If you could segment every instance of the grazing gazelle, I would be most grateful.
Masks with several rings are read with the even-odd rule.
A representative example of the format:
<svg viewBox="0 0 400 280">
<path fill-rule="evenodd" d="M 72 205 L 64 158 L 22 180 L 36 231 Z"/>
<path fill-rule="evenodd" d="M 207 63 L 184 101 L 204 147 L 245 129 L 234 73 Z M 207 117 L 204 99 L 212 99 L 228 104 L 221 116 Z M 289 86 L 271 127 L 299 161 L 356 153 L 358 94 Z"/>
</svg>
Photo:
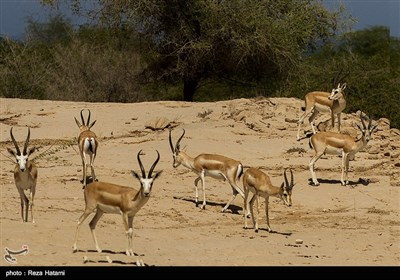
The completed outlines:
<svg viewBox="0 0 400 280">
<path fill-rule="evenodd" d="M 99 181 L 88 184 L 84 191 L 85 202 L 86 206 L 85 210 L 81 217 L 79 218 L 75 236 L 75 240 L 72 251 L 77 252 L 77 241 L 79 228 L 83 221 L 92 213 L 96 211 L 95 215 L 89 224 L 97 251 L 101 252 L 95 233 L 95 228 L 97 223 L 104 213 L 121 214 L 127 236 L 128 244 L 126 251 L 126 255 L 133 256 L 132 244 L 133 230 L 133 219 L 138 211 L 146 204 L 150 197 L 154 180 L 160 175 L 162 171 L 152 173 L 160 158 L 159 152 L 157 150 L 157 158 L 151 167 L 147 176 L 143 165 L 140 158 L 141 150 L 137 153 L 137 158 L 141 171 L 141 176 L 132 170 L 132 175 L 138 179 L 140 183 L 139 191 L 131 187 L 123 186 Z"/>
<path fill-rule="evenodd" d="M 342 185 L 348 184 L 348 176 L 349 162 L 350 158 L 354 158 L 355 154 L 364 148 L 370 140 L 373 132 L 377 130 L 377 125 L 371 125 L 373 120 L 369 117 L 368 127 L 364 122 L 362 112 L 360 115 L 362 126 L 357 125 L 362 134 L 358 140 L 348 135 L 334 132 L 320 132 L 310 137 L 310 146 L 314 149 L 315 153 L 309 164 L 310 171 L 312 176 L 312 182 L 315 186 L 319 185 L 314 169 L 314 166 L 317 160 L 324 154 L 335 154 L 342 153 L 342 168 L 341 181 Z"/>
<path fill-rule="evenodd" d="M 183 133 L 177 141 L 175 147 L 172 142 L 171 134 L 171 130 L 169 130 L 169 142 L 173 155 L 173 167 L 176 168 L 181 164 L 192 171 L 198 176 L 194 181 L 195 189 L 195 196 L 196 208 L 198 205 L 198 189 L 197 185 L 200 179 L 202 183 L 203 201 L 201 209 L 205 209 L 206 204 L 205 187 L 205 177 L 208 176 L 222 180 L 227 180 L 231 187 L 233 194 L 231 198 L 223 208 L 222 213 L 226 210 L 233 201 L 238 193 L 243 197 L 244 197 L 243 191 L 238 187 L 237 182 L 243 172 L 243 165 L 238 161 L 221 155 L 213 154 L 201 154 L 193 158 L 188 155 L 183 151 L 180 150 L 180 142 L 184 136 L 185 131 L 183 128 Z"/>
<path fill-rule="evenodd" d="M 245 214 L 248 210 L 247 207 L 250 206 L 250 212 L 254 227 L 256 232 L 258 232 L 258 221 L 259 211 L 258 198 L 257 201 L 257 217 L 254 217 L 253 205 L 255 201 L 258 196 L 265 198 L 265 204 L 267 229 L 270 233 L 272 230 L 269 223 L 269 197 L 271 196 L 281 198 L 285 205 L 290 207 L 292 203 L 291 197 L 294 184 L 294 179 L 293 174 L 290 168 L 291 177 L 290 184 L 286 175 L 286 169 L 284 169 L 284 181 L 280 187 L 273 185 L 268 175 L 256 168 L 251 168 L 246 170 L 243 176 L 244 200 L 244 209 Z M 247 229 L 247 215 L 244 216 L 245 221 L 244 228 Z M 250 191 L 253 195 L 249 204 L 248 200 Z"/>
<path fill-rule="evenodd" d="M 84 109 L 82 109 L 80 113 L 82 124 L 74 117 L 76 123 L 80 130 L 80 133 L 78 137 L 78 143 L 80 154 L 82 160 L 83 178 L 81 182 L 83 183 L 83 188 L 85 188 L 87 184 L 86 179 L 87 181 L 87 165 L 89 164 L 91 168 L 92 181 L 96 181 L 96 178 L 93 165 L 97 153 L 98 143 L 96 135 L 93 131 L 90 130 L 96 122 L 96 120 L 90 124 L 90 119 L 91 113 L 89 109 L 88 110 L 89 112 L 86 124 L 85 123 L 84 118 L 82 113 Z M 87 156 L 89 156 L 89 160 L 88 162 Z"/>
<path fill-rule="evenodd" d="M 33 204 L 35 193 L 38 172 L 36 167 L 33 162 L 28 159 L 31 154 L 35 151 L 35 147 L 28 148 L 29 141 L 30 137 L 30 129 L 28 126 L 28 134 L 24 146 L 22 154 L 12 132 L 13 127 L 10 130 L 10 135 L 15 147 L 15 151 L 10 148 L 7 148 L 8 152 L 14 156 L 17 162 L 14 169 L 14 178 L 15 184 L 20 195 L 21 205 L 21 214 L 23 222 L 28 222 L 28 211 L 30 207 L 31 213 L 31 217 L 32 223 L 34 223 L 33 210 Z M 25 190 L 30 190 L 29 200 L 25 194 Z M 24 207 L 25 209 L 25 216 L 24 213 Z"/>
<path fill-rule="evenodd" d="M 345 87 L 346 89 L 346 83 L 341 84 L 340 82 L 345 78 L 343 76 L 336 84 L 337 77 L 341 72 L 334 78 L 335 82 L 334 86 L 338 86 L 332 89 L 331 93 L 327 92 L 315 91 L 307 93 L 304 98 L 305 102 L 304 112 L 297 122 L 298 123 L 297 140 L 300 141 L 300 128 L 303 123 L 305 118 L 311 113 L 312 113 L 309 118 L 309 122 L 314 135 L 316 132 L 314 125 L 314 121 L 319 112 L 324 113 L 331 113 L 331 120 L 332 128 L 334 128 L 335 118 L 336 113 L 338 120 L 338 131 L 340 132 L 341 121 L 340 117 L 342 112 L 346 106 L 346 98 L 344 92 Z"/>
</svg>

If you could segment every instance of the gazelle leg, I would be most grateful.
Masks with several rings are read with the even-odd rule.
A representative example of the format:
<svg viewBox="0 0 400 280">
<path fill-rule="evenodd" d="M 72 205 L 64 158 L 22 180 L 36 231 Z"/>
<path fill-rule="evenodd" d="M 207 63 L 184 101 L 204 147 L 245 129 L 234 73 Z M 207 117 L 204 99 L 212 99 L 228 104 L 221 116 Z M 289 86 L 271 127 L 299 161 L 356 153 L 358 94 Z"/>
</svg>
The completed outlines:
<svg viewBox="0 0 400 280">
<path fill-rule="evenodd" d="M 197 208 L 198 206 L 198 181 L 202 179 L 201 178 L 199 175 L 199 177 L 195 179 L 194 183 L 195 187 L 195 202 Z"/>
<path fill-rule="evenodd" d="M 134 256 L 133 249 L 133 245 L 132 241 L 133 237 L 133 220 L 134 216 L 128 216 L 128 221 L 129 231 L 128 229 L 129 243 L 128 241 L 129 251 L 131 256 Z"/>
<path fill-rule="evenodd" d="M 345 179 L 346 165 L 348 154 L 346 154 L 343 150 L 342 153 L 342 168 L 341 179 L 341 183 L 344 187 L 346 184 Z"/>
<path fill-rule="evenodd" d="M 203 210 L 205 209 L 206 203 L 205 185 L 205 171 L 203 170 L 200 174 L 200 176 L 202 183 L 203 200 L 203 202 L 201 208 Z"/>
<path fill-rule="evenodd" d="M 253 224 L 253 228 L 255 228 L 255 232 L 258 232 L 258 214 L 256 218 L 254 215 L 254 203 L 256 199 L 256 196 L 258 195 L 253 195 L 253 196 L 250 201 L 250 211 Z M 258 211 L 258 206 L 257 208 L 257 213 Z"/>
<path fill-rule="evenodd" d="M 33 215 L 33 203 L 35 194 L 35 190 L 36 186 L 32 186 L 29 199 L 29 206 L 31 213 L 31 219 L 32 223 L 35 223 Z"/>
<path fill-rule="evenodd" d="M 232 190 L 232 196 L 230 200 L 228 202 L 224 207 L 221 212 L 225 212 L 226 210 L 229 206 L 234 200 L 239 192 L 237 190 L 235 186 L 229 182 L 231 186 Z"/>
<path fill-rule="evenodd" d="M 316 134 L 316 130 L 314 124 L 315 117 L 318 115 L 318 111 L 314 109 L 311 116 L 309 118 L 309 122 L 313 132 L 313 134 Z"/>
<path fill-rule="evenodd" d="M 130 256 L 130 237 L 133 233 L 133 229 L 131 228 L 129 228 L 128 215 L 124 213 L 122 213 L 122 218 L 126 233 L 127 237 L 127 244 L 126 255 L 129 256 Z"/>
<path fill-rule="evenodd" d="M 90 165 L 91 169 L 92 181 L 94 182 L 96 181 L 96 177 L 94 169 L 94 162 L 96 155 L 97 154 L 90 154 Z"/>
<path fill-rule="evenodd" d="M 84 188 L 86 187 L 87 183 L 87 177 L 86 179 L 87 173 L 87 164 L 86 166 L 87 160 L 85 152 L 83 152 L 83 159 L 82 157 L 83 165 L 83 184 Z"/>
<path fill-rule="evenodd" d="M 338 130 L 340 133 L 341 129 L 341 113 L 339 113 L 337 114 L 338 122 Z"/>
<path fill-rule="evenodd" d="M 348 154 L 347 153 L 346 160 L 346 164 L 345 179 L 345 183 L 348 184 L 349 184 L 348 177 L 349 163 L 350 159 L 350 155 Z"/>
<path fill-rule="evenodd" d="M 91 221 L 90 220 L 89 226 L 91 230 L 92 235 L 95 245 L 96 249 L 100 254 L 102 250 L 99 247 L 95 233 L 95 228 L 97 224 L 97 223 L 104 213 L 104 212 L 99 209 L 97 209 L 97 211 L 95 215 Z"/>
<path fill-rule="evenodd" d="M 78 234 L 80 226 L 83 222 L 92 212 L 93 211 L 87 208 L 86 208 L 84 212 L 78 220 L 77 226 L 75 234 L 75 240 L 73 246 L 73 252 L 76 252 L 77 250 L 77 242 Z"/>
<path fill-rule="evenodd" d="M 312 176 L 312 180 L 315 186 L 318 186 L 319 184 L 318 179 L 317 181 L 316 175 L 314 170 L 314 166 L 316 162 L 323 154 L 324 153 L 318 153 L 320 154 L 316 154 L 311 160 L 309 164 L 310 171 Z"/>
<path fill-rule="evenodd" d="M 266 197 L 265 200 L 266 217 L 267 228 L 268 232 L 271 232 L 272 230 L 270 226 L 269 219 L 269 197 Z"/>
<path fill-rule="evenodd" d="M 331 124 L 333 130 L 335 126 L 335 116 L 333 112 L 331 112 Z"/>
<path fill-rule="evenodd" d="M 24 215 L 24 205 L 25 203 L 22 196 L 20 196 L 21 210 L 21 217 L 23 222 L 25 222 Z"/>
<path fill-rule="evenodd" d="M 21 203 L 21 215 L 23 223 L 28 221 L 28 217 L 29 201 L 25 194 L 23 189 L 17 186 L 17 189 L 20 195 Z"/>
<path fill-rule="evenodd" d="M 247 229 L 248 228 L 247 221 L 247 213 L 249 212 L 249 208 L 248 199 L 249 189 L 246 187 L 244 187 L 244 208 L 243 206 L 244 210 L 244 229 Z"/>
</svg>

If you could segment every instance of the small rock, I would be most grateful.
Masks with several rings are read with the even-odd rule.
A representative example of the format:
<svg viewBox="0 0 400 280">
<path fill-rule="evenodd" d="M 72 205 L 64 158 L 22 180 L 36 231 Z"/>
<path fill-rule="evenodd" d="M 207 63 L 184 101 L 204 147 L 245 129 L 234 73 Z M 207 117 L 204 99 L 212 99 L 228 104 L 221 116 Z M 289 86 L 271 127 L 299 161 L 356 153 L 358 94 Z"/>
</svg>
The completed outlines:
<svg viewBox="0 0 400 280">
<path fill-rule="evenodd" d="M 373 160 L 379 159 L 380 157 L 380 155 L 378 154 L 370 154 L 370 156 L 369 154 L 367 158 Z"/>
<path fill-rule="evenodd" d="M 328 212 L 328 209 L 325 208 L 321 211 L 325 212 Z"/>
<path fill-rule="evenodd" d="M 400 167 L 400 163 L 398 162 L 394 164 L 394 166 L 399 167 Z"/>
<path fill-rule="evenodd" d="M 303 240 L 299 239 L 296 239 L 295 243 L 296 241 L 296 244 L 303 244 Z"/>
<path fill-rule="evenodd" d="M 125 122 L 125 124 L 131 124 L 131 122 Z"/>
<path fill-rule="evenodd" d="M 292 123 L 297 123 L 298 119 L 286 118 L 285 117 L 285 122 Z"/>
<path fill-rule="evenodd" d="M 384 155 L 385 156 L 389 157 L 390 156 L 390 152 L 385 152 Z"/>
</svg>

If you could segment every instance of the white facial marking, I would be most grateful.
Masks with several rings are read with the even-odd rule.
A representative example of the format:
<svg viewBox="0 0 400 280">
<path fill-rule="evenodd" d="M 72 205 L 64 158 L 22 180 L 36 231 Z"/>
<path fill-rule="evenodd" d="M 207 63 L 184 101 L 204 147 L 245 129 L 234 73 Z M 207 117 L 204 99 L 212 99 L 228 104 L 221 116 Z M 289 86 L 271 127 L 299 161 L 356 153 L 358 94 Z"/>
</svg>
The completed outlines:
<svg viewBox="0 0 400 280">
<path fill-rule="evenodd" d="M 145 196 L 146 196 L 150 195 L 152 187 L 153 179 L 154 178 L 141 178 L 140 180 L 143 188 L 143 192 Z"/>
<path fill-rule="evenodd" d="M 18 163 L 21 170 L 22 171 L 24 171 L 26 168 L 26 164 L 28 157 L 27 155 L 17 155 L 16 157 L 17 163 Z"/>
</svg>

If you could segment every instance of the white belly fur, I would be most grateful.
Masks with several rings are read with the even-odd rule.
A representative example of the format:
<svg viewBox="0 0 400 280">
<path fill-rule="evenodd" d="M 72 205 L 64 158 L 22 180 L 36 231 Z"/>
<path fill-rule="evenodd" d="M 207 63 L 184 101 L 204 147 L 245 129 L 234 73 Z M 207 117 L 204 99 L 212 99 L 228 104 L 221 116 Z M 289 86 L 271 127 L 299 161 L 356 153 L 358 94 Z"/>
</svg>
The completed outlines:
<svg viewBox="0 0 400 280">
<path fill-rule="evenodd" d="M 205 175 L 213 178 L 222 180 L 226 180 L 226 177 L 220 172 L 222 171 L 214 170 L 210 170 L 212 171 L 206 170 L 205 173 Z"/>
<path fill-rule="evenodd" d="M 325 154 L 338 155 L 342 153 L 342 149 L 340 148 L 331 147 L 327 147 L 325 151 Z"/>
<path fill-rule="evenodd" d="M 326 106 L 316 103 L 315 106 L 314 106 L 317 111 L 323 113 L 329 113 L 331 112 L 330 107 Z"/>
<path fill-rule="evenodd" d="M 98 204 L 98 208 L 104 212 L 105 213 L 120 214 L 120 212 L 121 212 L 119 207 L 106 205 L 102 204 Z"/>
</svg>

